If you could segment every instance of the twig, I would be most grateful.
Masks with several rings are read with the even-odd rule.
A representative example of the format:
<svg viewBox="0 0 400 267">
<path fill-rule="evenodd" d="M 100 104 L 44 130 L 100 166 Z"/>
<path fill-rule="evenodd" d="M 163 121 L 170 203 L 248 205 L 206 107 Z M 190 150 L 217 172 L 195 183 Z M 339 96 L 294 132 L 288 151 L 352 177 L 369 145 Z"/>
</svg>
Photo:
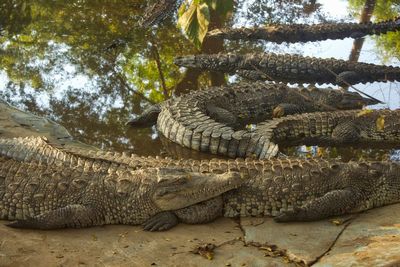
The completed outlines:
<svg viewBox="0 0 400 267">
<path fill-rule="evenodd" d="M 163 93 L 165 98 L 168 98 L 168 90 L 166 86 L 165 78 L 162 71 L 160 58 L 157 46 L 154 41 L 154 38 L 152 41 L 152 53 L 156 62 L 157 68 L 160 76 L 161 84 L 163 89 Z"/>
<path fill-rule="evenodd" d="M 268 79 L 272 81 L 274 81 L 274 79 L 268 75 L 263 71 L 258 68 L 253 64 L 250 63 L 251 66 L 258 72 L 263 75 Z"/>
<path fill-rule="evenodd" d="M 385 103 L 375 98 L 360 90 L 356 88 L 352 85 L 350 84 L 334 72 L 326 67 L 324 66 L 322 66 L 322 67 L 335 76 L 338 80 L 338 81 L 342 82 L 347 86 L 353 89 L 359 93 L 368 97 L 378 102 L 379 103 L 383 104 Z"/>
<path fill-rule="evenodd" d="M 150 99 L 144 95 L 144 94 L 133 89 L 129 86 L 125 80 L 121 75 L 121 74 L 116 71 L 115 72 L 114 64 L 110 63 L 110 62 L 108 59 L 106 64 L 110 69 L 114 75 L 119 81 L 126 89 L 128 91 L 132 92 L 137 95 L 144 100 L 150 103 L 151 104 L 155 104 L 155 102 Z M 109 56 L 110 54 L 111 56 L 110 52 L 107 51 Z M 115 62 L 115 61 L 116 60 L 112 61 Z"/>
<path fill-rule="evenodd" d="M 120 82 L 127 90 L 132 92 L 137 95 L 151 104 L 155 104 L 156 102 L 153 101 L 144 95 L 144 94 L 133 89 L 128 85 L 121 75 L 114 70 L 113 71 L 114 75 L 117 77 Z"/>
</svg>

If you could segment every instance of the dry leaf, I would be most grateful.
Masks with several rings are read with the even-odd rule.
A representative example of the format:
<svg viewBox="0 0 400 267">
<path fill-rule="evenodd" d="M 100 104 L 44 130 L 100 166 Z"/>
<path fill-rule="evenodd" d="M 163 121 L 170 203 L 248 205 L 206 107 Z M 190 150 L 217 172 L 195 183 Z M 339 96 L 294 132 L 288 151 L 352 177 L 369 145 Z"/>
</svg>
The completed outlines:
<svg viewBox="0 0 400 267">
<path fill-rule="evenodd" d="M 369 109 L 365 109 L 361 111 L 357 114 L 357 117 L 359 117 L 369 114 L 373 112 L 373 110 Z"/>
<path fill-rule="evenodd" d="M 326 155 L 327 154 L 326 152 L 326 148 L 320 147 L 318 147 L 317 150 L 317 155 L 320 157 L 322 157 Z"/>
<path fill-rule="evenodd" d="M 208 244 L 201 245 L 197 247 L 192 251 L 193 253 L 198 254 L 205 258 L 209 260 L 212 260 L 214 256 L 214 250 L 216 247 L 215 245 L 211 243 L 206 243 Z"/>
<path fill-rule="evenodd" d="M 273 118 L 279 118 L 285 115 L 285 111 L 283 107 L 279 106 L 278 106 L 274 108 L 272 114 L 273 114 Z"/>
<path fill-rule="evenodd" d="M 331 222 L 336 225 L 339 226 L 337 225 L 341 225 L 344 223 L 340 220 L 332 220 Z"/>
<path fill-rule="evenodd" d="M 211 251 L 199 251 L 199 254 L 205 258 L 209 260 L 212 260 L 214 255 L 215 254 Z"/>
<path fill-rule="evenodd" d="M 263 256 L 276 257 L 280 257 L 286 254 L 285 253 L 283 250 L 279 250 L 277 246 L 275 245 L 266 245 L 268 246 L 263 246 L 259 247 L 259 249 L 265 251 L 265 255 Z"/>
<path fill-rule="evenodd" d="M 376 127 L 377 131 L 384 131 L 385 121 L 385 116 L 382 115 L 378 117 L 376 121 Z"/>
</svg>

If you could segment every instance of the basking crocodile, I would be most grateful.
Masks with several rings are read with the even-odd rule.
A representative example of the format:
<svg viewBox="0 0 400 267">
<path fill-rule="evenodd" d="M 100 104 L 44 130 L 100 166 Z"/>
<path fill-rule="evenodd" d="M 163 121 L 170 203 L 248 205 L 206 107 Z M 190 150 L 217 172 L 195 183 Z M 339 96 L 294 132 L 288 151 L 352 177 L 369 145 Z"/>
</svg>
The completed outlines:
<svg viewBox="0 0 400 267">
<path fill-rule="evenodd" d="M 157 128 L 164 136 L 176 143 L 195 150 L 234 157 L 241 157 L 254 155 L 257 148 L 249 144 L 249 139 L 256 135 L 247 130 L 236 130 L 248 124 L 256 123 L 280 116 L 303 112 L 322 111 L 330 111 L 338 109 L 355 109 L 360 108 L 364 105 L 377 104 L 375 100 L 364 98 L 355 93 L 331 89 L 318 89 L 314 87 L 307 89 L 291 88 L 282 84 L 250 83 L 241 84 L 212 88 L 191 93 L 176 99 L 172 99 L 152 107 L 144 112 L 143 115 L 129 122 L 132 126 L 151 124 L 157 119 Z M 272 149 L 269 154 L 278 152 L 277 149 Z M 269 140 L 262 138 L 265 142 Z M 260 157 L 263 154 L 257 153 Z"/>
<path fill-rule="evenodd" d="M 161 230 L 170 228 L 169 219 L 178 220 L 190 223 L 194 216 L 200 216 L 207 222 L 212 214 L 196 214 L 197 203 L 218 196 L 222 193 L 239 186 L 244 181 L 237 172 L 229 172 L 222 174 L 204 174 L 191 172 L 176 168 L 153 168 L 136 170 L 122 165 L 118 168 L 101 171 L 83 170 L 64 166 L 62 167 L 32 162 L 23 162 L 0 156 L 0 219 L 14 220 L 9 226 L 21 228 L 28 228 L 51 229 L 70 227 L 80 228 L 90 226 L 109 224 L 144 224 L 145 228 Z M 155 224 L 156 219 L 163 224 Z M 208 203 L 215 203 L 213 199 Z"/>
<path fill-rule="evenodd" d="M 261 134 L 271 132 L 271 138 L 277 141 L 285 141 L 297 140 L 303 142 L 308 140 L 319 139 L 334 143 L 373 142 L 385 142 L 399 144 L 400 140 L 400 109 L 394 110 L 382 109 L 384 110 L 354 110 L 327 112 L 322 112 L 308 113 L 293 115 L 259 123 L 255 132 Z"/>
<path fill-rule="evenodd" d="M 260 158 L 268 158 L 276 156 L 278 149 L 277 144 L 293 145 L 297 144 L 316 145 L 321 144 L 336 145 L 351 144 L 388 145 L 396 147 L 400 147 L 400 109 L 396 110 L 352 110 L 328 112 L 320 112 L 299 114 L 275 119 L 257 124 L 257 128 L 254 130 L 252 138 L 248 143 L 255 143 L 253 150 L 255 155 Z"/>
<path fill-rule="evenodd" d="M 174 63 L 179 66 L 232 73 L 236 73 L 246 78 L 253 80 L 271 80 L 298 83 L 331 83 L 342 84 L 344 81 L 351 84 L 363 83 L 379 81 L 400 81 L 400 67 L 387 66 L 364 63 L 352 62 L 330 58 L 331 59 L 325 59 L 313 57 L 305 57 L 293 54 L 285 54 L 263 53 L 261 54 L 204 54 L 176 57 Z"/>
<path fill-rule="evenodd" d="M 336 215 L 361 211 L 400 201 L 400 164 L 392 162 L 353 162 L 345 163 L 333 161 L 289 159 L 281 160 L 221 160 L 215 159 L 210 161 L 176 160 L 147 157 L 139 161 L 135 155 L 131 161 L 126 162 L 127 155 L 116 153 L 106 161 L 104 152 L 93 151 L 99 158 L 90 158 L 90 152 L 82 151 L 77 154 L 60 150 L 55 155 L 50 151 L 58 149 L 37 138 L 7 140 L 0 139 L 1 154 L 0 161 L 0 207 L 2 219 L 16 220 L 9 225 L 15 227 L 49 229 L 67 227 L 83 227 L 108 223 L 134 224 L 145 223 L 146 230 L 166 230 L 181 221 L 188 223 L 205 223 L 219 216 L 233 217 L 242 216 L 276 216 L 276 222 L 316 220 Z M 36 142 L 36 150 L 26 153 L 23 149 L 25 145 L 33 149 Z M 73 157 L 77 159 L 72 166 L 70 161 Z M 83 165 L 85 169 L 76 168 Z"/>
<path fill-rule="evenodd" d="M 321 144 L 340 145 L 348 143 L 359 144 L 373 143 L 383 145 L 400 146 L 400 111 L 382 110 L 367 111 L 363 110 L 354 110 L 307 113 L 278 118 L 257 124 L 254 129 L 247 129 L 234 131 L 232 128 L 224 127 L 211 121 L 198 125 L 190 120 L 181 120 L 180 113 L 165 109 L 159 116 L 158 125 L 161 132 L 170 140 L 186 147 L 200 151 L 232 157 L 253 157 L 261 159 L 275 157 L 279 151 L 278 143 L 290 144 L 311 144 L 316 145 Z"/>
<path fill-rule="evenodd" d="M 177 121 L 177 117 L 183 117 L 178 119 L 179 123 L 183 123 L 189 120 L 205 121 L 206 120 L 214 119 L 216 121 L 206 121 L 210 123 L 220 122 L 230 127 L 241 127 L 247 124 L 259 122 L 274 117 L 279 117 L 297 113 L 319 111 L 329 111 L 361 108 L 366 105 L 372 105 L 380 103 L 377 99 L 364 98 L 357 93 L 350 92 L 329 88 L 323 89 L 319 89 L 315 87 L 305 88 L 304 87 L 296 88 L 289 87 L 283 84 L 276 84 L 260 82 L 246 83 L 242 83 L 216 87 L 211 87 L 205 90 L 195 91 L 178 98 L 168 100 L 160 104 L 154 105 L 144 111 L 142 115 L 131 120 L 127 123 L 132 126 L 145 126 L 154 125 L 159 117 L 161 111 L 168 110 L 175 115 L 172 119 Z M 163 133 L 168 132 L 171 125 L 161 126 L 159 123 L 158 127 Z"/>
<path fill-rule="evenodd" d="M 394 19 L 375 23 L 326 23 L 309 25 L 305 24 L 273 24 L 260 27 L 250 28 L 238 28 L 216 29 L 207 33 L 207 36 L 211 38 L 219 38 L 235 40 L 241 39 L 246 40 L 256 40 L 261 39 L 273 42 L 280 43 L 285 42 L 290 43 L 316 41 L 330 39 L 343 39 L 348 37 L 355 38 L 359 38 L 373 34 L 377 35 L 386 33 L 392 31 L 398 31 L 400 28 L 400 17 Z"/>
</svg>

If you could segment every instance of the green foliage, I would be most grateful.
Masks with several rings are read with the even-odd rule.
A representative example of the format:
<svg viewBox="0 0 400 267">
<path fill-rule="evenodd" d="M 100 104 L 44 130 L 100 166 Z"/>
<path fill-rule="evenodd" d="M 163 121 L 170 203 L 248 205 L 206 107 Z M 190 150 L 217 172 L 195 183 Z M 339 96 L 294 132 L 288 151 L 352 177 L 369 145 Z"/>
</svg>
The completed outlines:
<svg viewBox="0 0 400 267">
<path fill-rule="evenodd" d="M 373 16 L 377 18 L 377 20 L 384 20 L 393 18 L 397 16 L 398 16 L 400 9 L 400 1 L 398 0 L 376 0 L 375 2 L 375 6 L 373 14 Z M 366 2 L 366 0 L 349 0 L 349 9 L 350 13 L 354 16 L 358 16 L 361 14 L 362 10 L 363 9 Z"/>
<path fill-rule="evenodd" d="M 178 11 L 178 24 L 183 30 L 191 42 L 193 42 L 197 48 L 200 48 L 203 41 L 207 33 L 210 20 L 210 12 L 213 11 L 218 15 L 224 18 L 228 16 L 232 11 L 234 6 L 234 0 L 194 0 L 189 4 L 187 0 L 182 4 Z"/>
<path fill-rule="evenodd" d="M 227 17 L 230 13 L 231 14 L 234 8 L 234 1 L 232 0 L 205 0 L 205 1 L 209 7 L 210 8 L 216 12 L 217 14 L 223 18 Z"/>
<path fill-rule="evenodd" d="M 400 60 L 400 32 L 390 32 L 382 36 L 374 37 L 376 43 L 377 49 L 380 52 L 376 54 L 381 57 L 382 61 L 386 62 L 392 57 L 396 57 Z"/>
<path fill-rule="evenodd" d="M 196 47 L 200 48 L 202 42 L 208 30 L 208 27 L 210 20 L 209 6 L 205 3 L 200 3 L 200 0 L 195 0 L 187 9 L 186 11 L 182 12 L 182 9 L 180 9 L 180 16 L 178 21 L 178 25 L 180 25 L 190 40 L 194 43 Z"/>
<path fill-rule="evenodd" d="M 386 62 L 389 58 L 394 57 L 400 58 L 400 32 L 390 32 L 383 35 L 373 37 L 376 43 L 376 49 L 383 62 Z M 394 18 L 399 17 L 400 9 L 400 0 L 376 0 L 373 14 L 372 14 L 375 21 L 389 20 Z M 360 15 L 365 4 L 365 0 L 349 0 L 349 7 L 350 13 L 356 16 Z"/>
</svg>

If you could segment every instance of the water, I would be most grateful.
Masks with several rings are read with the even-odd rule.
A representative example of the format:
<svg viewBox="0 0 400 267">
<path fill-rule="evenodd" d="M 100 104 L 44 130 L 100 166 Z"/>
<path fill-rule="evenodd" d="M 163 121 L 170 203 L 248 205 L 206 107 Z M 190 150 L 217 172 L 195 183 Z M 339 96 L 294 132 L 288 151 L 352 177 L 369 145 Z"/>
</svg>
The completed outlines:
<svg viewBox="0 0 400 267">
<path fill-rule="evenodd" d="M 129 150 L 142 155 L 164 155 L 168 152 L 182 149 L 168 147 L 160 139 L 154 127 L 143 129 L 129 129 L 124 125 L 129 118 L 141 113 L 143 109 L 152 103 L 212 84 L 216 85 L 235 80 L 235 76 L 228 78 L 218 74 L 210 74 L 177 68 L 172 62 L 175 56 L 195 53 L 196 49 L 176 26 L 176 17 L 172 17 L 147 32 L 135 26 L 147 4 L 130 1 L 16 1 L 0 2 L 0 96 L 13 105 L 36 114 L 49 117 L 63 125 L 79 140 L 106 149 Z M 266 22 L 297 23 L 317 23 L 323 21 L 357 21 L 358 17 L 354 13 L 361 11 L 362 6 L 353 6 L 347 1 L 303 1 L 299 0 L 283 1 L 249 1 L 240 1 L 227 23 L 234 27 L 255 25 Z M 349 38 L 344 40 L 332 40 L 302 44 L 275 44 L 261 41 L 255 42 L 211 42 L 204 45 L 203 50 L 209 52 L 232 51 L 273 51 L 279 53 L 295 53 L 326 58 L 348 59 L 354 40 Z M 358 61 L 399 66 L 400 51 L 396 47 L 400 47 L 400 34 L 366 37 Z M 290 155 L 326 155 L 343 159 L 360 158 L 373 158 L 377 159 L 398 158 L 399 151 L 390 149 L 356 149 L 303 147 L 284 149 L 284 153 Z M 400 83 L 374 83 L 354 86 L 386 103 L 374 108 L 400 108 Z M 377 1 L 376 16 L 389 15 L 400 10 L 400 4 L 386 5 L 387 10 L 381 10 L 382 1 Z M 165 79 L 165 89 L 162 84 L 156 61 L 157 53 L 160 59 L 162 75 Z M 186 151 L 182 156 L 197 156 L 192 152 Z"/>
</svg>

